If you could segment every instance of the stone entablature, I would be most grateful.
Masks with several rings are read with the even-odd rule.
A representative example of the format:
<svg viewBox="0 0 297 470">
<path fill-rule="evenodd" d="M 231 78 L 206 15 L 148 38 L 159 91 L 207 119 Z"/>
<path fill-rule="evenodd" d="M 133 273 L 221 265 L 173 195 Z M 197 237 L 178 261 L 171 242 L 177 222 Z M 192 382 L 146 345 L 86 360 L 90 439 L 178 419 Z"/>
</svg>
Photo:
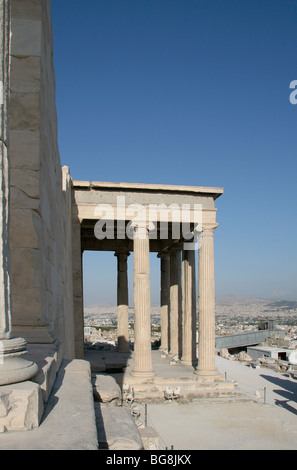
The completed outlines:
<svg viewBox="0 0 297 470">
<path fill-rule="evenodd" d="M 81 223 L 82 235 L 82 250 L 116 250 L 119 232 L 104 237 L 104 244 L 94 236 L 94 229 L 97 221 L 104 218 L 116 221 L 115 231 L 120 225 L 122 230 L 121 235 L 131 249 L 131 239 L 124 234 L 127 228 L 127 223 L 135 217 L 141 217 L 146 221 L 155 224 L 154 229 L 150 231 L 150 251 L 157 252 L 162 250 L 166 247 L 168 239 L 180 240 L 180 222 L 182 218 L 192 224 L 199 218 L 199 224 L 203 222 L 204 226 L 216 224 L 216 210 L 214 200 L 224 193 L 222 188 L 216 188 L 170 185 L 127 183 L 114 183 L 73 181 L 73 219 Z M 161 231 L 161 224 L 168 222 L 168 237 L 166 232 L 163 238 Z M 162 225 L 162 230 L 167 228 Z M 125 221 L 126 225 L 121 224 Z"/>
<path fill-rule="evenodd" d="M 74 199 L 77 209 L 77 215 L 80 220 L 87 219 L 99 219 L 96 210 L 99 204 L 108 204 L 114 211 L 114 215 L 118 220 L 122 218 L 122 213 L 121 198 L 125 198 L 125 208 L 132 204 L 140 204 L 145 207 L 148 213 L 150 206 L 156 205 L 157 209 L 157 220 L 160 221 L 162 214 L 162 204 L 168 207 L 175 204 L 180 207 L 189 205 L 191 215 L 194 210 L 194 205 L 202 204 L 202 209 L 205 213 L 204 217 L 206 222 L 215 220 L 215 214 L 211 215 L 212 211 L 216 211 L 214 200 L 224 193 L 223 188 L 201 187 L 171 185 L 128 183 L 84 182 L 86 181 L 73 181 Z"/>
</svg>

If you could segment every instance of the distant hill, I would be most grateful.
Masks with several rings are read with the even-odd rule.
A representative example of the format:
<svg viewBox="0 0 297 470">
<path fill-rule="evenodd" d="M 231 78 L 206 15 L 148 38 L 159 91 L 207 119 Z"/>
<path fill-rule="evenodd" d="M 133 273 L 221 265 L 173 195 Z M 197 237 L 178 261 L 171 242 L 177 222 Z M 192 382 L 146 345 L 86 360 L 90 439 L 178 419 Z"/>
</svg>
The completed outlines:
<svg viewBox="0 0 297 470">
<path fill-rule="evenodd" d="M 251 304 L 266 305 L 270 308 L 295 309 L 297 308 L 297 301 L 281 300 L 276 300 L 260 298 L 255 298 L 246 296 L 234 295 L 225 295 L 216 297 L 216 305 L 246 305 Z M 107 312 L 116 312 L 117 306 L 110 303 L 103 303 L 99 305 L 91 305 L 84 308 L 85 313 L 96 313 L 104 311 Z M 152 310 L 158 309 L 161 307 L 156 304 L 151 304 Z M 133 310 L 133 305 L 128 307 Z"/>
<path fill-rule="evenodd" d="M 274 301 L 268 304 L 267 306 L 270 308 L 280 308 L 284 310 L 285 309 L 296 309 L 297 307 L 297 301 L 279 300 L 281 301 Z"/>
<path fill-rule="evenodd" d="M 95 305 L 85 306 L 84 308 L 84 312 L 89 314 L 96 313 L 104 311 L 111 312 L 116 311 L 117 307 L 117 306 L 110 303 L 105 302 L 105 303 Z"/>
<path fill-rule="evenodd" d="M 250 297 L 246 296 L 234 295 L 224 295 L 226 296 L 222 296 L 216 297 L 216 302 L 217 304 L 226 305 L 230 305 L 239 304 L 243 305 L 248 304 L 264 304 L 262 305 L 268 304 L 272 302 L 271 299 L 255 298 Z"/>
</svg>

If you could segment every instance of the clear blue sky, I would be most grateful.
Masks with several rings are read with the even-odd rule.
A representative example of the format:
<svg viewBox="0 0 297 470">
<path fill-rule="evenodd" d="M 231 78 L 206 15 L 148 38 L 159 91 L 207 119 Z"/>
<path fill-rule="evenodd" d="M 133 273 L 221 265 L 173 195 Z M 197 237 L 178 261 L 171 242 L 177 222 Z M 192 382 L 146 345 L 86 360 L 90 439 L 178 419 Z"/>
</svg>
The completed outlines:
<svg viewBox="0 0 297 470">
<path fill-rule="evenodd" d="M 233 294 L 273 298 L 297 299 L 297 219 L 296 215 L 297 171 L 297 106 L 290 103 L 290 82 L 297 79 L 297 2 L 293 0 L 52 0 L 57 105 L 61 162 L 69 166 L 73 179 L 96 181 L 135 182 L 224 187 L 224 195 L 217 200 L 219 226 L 215 233 L 216 295 Z M 84 257 L 85 305 L 116 301 L 116 258 L 111 254 L 86 253 Z M 151 270 L 153 303 L 159 300 L 159 263 L 153 258 Z"/>
</svg>

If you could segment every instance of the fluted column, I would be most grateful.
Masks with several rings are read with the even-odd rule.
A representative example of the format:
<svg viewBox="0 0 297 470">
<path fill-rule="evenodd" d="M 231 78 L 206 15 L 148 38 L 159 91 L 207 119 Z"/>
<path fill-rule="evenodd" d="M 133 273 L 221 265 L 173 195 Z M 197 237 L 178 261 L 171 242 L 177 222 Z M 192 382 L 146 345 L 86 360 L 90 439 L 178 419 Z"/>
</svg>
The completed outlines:
<svg viewBox="0 0 297 470">
<path fill-rule="evenodd" d="M 170 255 L 166 250 L 165 252 L 161 252 L 157 255 L 160 259 L 161 277 L 160 305 L 160 312 L 161 334 L 161 342 L 160 349 L 165 350 L 169 350 L 169 316 L 170 294 Z"/>
<path fill-rule="evenodd" d="M 9 71 L 10 27 L 10 0 L 0 0 L 0 22 L 1 26 L 0 41 L 0 184 L 1 188 L 0 197 L 0 385 L 12 384 L 18 382 L 29 380 L 38 372 L 38 365 L 21 357 L 27 352 L 26 347 L 26 341 L 22 338 L 14 338 L 12 333 L 11 310 L 11 283 L 10 260 L 9 229 L 9 203 L 10 197 L 9 186 L 10 182 L 9 173 L 8 133 Z"/>
<path fill-rule="evenodd" d="M 175 247 L 170 250 L 170 349 L 169 354 L 172 356 L 181 356 L 182 338 L 182 309 L 181 286 L 181 253 L 180 248 L 175 248 Z"/>
<path fill-rule="evenodd" d="M 196 251 L 193 251 L 193 256 L 192 283 L 192 364 L 195 368 L 196 367 L 198 362 L 197 355 L 197 334 L 196 336 L 197 328 L 197 291 L 196 268 Z"/>
<path fill-rule="evenodd" d="M 128 283 L 127 260 L 129 253 L 127 252 L 119 251 L 114 253 L 117 258 L 117 303 L 118 321 L 117 328 L 118 342 L 118 346 L 117 350 L 120 352 L 130 352 L 129 341 L 129 325 L 128 302 Z"/>
<path fill-rule="evenodd" d="M 198 286 L 199 298 L 198 302 L 199 322 L 198 362 L 198 366 L 195 371 L 201 378 L 210 379 L 218 377 L 219 375 L 215 365 L 215 288 L 214 265 L 214 230 L 216 226 L 206 227 L 202 230 L 201 241 L 199 250 L 198 273 Z"/>
<path fill-rule="evenodd" d="M 195 271 L 195 250 L 183 250 L 182 257 L 182 288 L 183 310 L 183 330 L 182 353 L 181 363 L 185 365 L 194 365 L 196 356 L 196 299 L 195 278 L 196 280 Z"/>
<path fill-rule="evenodd" d="M 139 224 L 135 226 L 134 233 L 133 247 L 134 253 L 134 367 L 130 375 L 142 377 L 149 377 L 154 375 L 152 366 L 151 345 L 151 324 L 150 320 L 151 312 L 150 277 L 149 246 L 149 235 L 147 226 Z"/>
</svg>

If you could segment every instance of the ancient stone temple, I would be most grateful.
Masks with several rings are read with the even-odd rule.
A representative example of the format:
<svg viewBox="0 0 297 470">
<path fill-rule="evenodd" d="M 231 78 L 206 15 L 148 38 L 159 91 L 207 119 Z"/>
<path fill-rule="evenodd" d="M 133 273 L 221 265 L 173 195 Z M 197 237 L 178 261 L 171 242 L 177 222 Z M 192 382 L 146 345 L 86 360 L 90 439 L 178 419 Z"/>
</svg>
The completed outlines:
<svg viewBox="0 0 297 470">
<path fill-rule="evenodd" d="M 82 255 L 85 250 L 112 251 L 117 258 L 118 284 L 118 351 L 129 352 L 128 331 L 128 296 L 127 265 L 129 254 L 133 252 L 134 274 L 134 361 L 131 378 L 150 378 L 155 376 L 151 353 L 150 310 L 150 278 L 149 253 L 153 251 L 160 260 L 162 349 L 168 349 L 170 356 L 178 356 L 182 363 L 193 368 L 193 376 L 204 382 L 221 381 L 215 366 L 215 340 L 214 230 L 217 226 L 215 201 L 223 192 L 222 188 L 173 186 L 73 181 L 68 167 L 61 167 L 57 138 L 57 121 L 55 103 L 55 85 L 50 0 L 0 0 L 1 33 L 0 37 L 1 141 L 0 270 L 0 431 L 37 427 L 62 363 L 84 358 Z M 35 409 L 30 424 L 24 420 L 11 420 L 11 413 L 26 414 L 24 402 L 12 412 L 8 402 L 12 392 L 18 398 L 22 393 L 32 405 L 33 395 Z M 198 359 L 196 348 L 197 306 L 199 318 Z M 195 266 L 198 248 L 198 280 Z"/>
</svg>

